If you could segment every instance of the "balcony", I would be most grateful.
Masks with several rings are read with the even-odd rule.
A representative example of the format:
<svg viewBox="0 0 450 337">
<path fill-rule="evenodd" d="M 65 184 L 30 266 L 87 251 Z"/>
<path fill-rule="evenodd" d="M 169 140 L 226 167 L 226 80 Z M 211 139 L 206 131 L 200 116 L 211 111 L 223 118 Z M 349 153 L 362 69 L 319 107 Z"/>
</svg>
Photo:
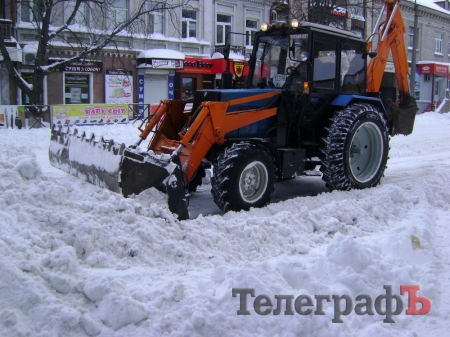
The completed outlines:
<svg viewBox="0 0 450 337">
<path fill-rule="evenodd" d="M 246 52 L 246 47 L 244 46 L 232 46 L 234 45 L 230 46 L 230 53 L 235 53 L 244 56 Z M 217 52 L 223 54 L 224 54 L 223 49 L 224 51 L 225 46 L 215 46 L 215 52 Z"/>
<path fill-rule="evenodd" d="M 9 39 L 11 38 L 12 26 L 12 20 L 0 19 L 0 38 L 5 39 Z"/>
</svg>

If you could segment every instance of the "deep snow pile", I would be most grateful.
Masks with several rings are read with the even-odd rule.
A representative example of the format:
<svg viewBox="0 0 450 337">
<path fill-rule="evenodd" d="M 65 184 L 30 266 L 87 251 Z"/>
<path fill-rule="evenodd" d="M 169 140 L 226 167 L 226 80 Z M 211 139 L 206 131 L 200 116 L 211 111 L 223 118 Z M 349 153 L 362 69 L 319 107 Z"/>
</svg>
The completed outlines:
<svg viewBox="0 0 450 337">
<path fill-rule="evenodd" d="M 450 270 L 447 226 L 450 222 L 450 114 L 418 115 L 413 135 L 407 137 L 399 136 L 391 139 L 391 156 L 386 174 L 379 187 L 360 191 L 322 193 L 317 196 L 298 197 L 247 212 L 205 215 L 181 222 L 174 218 L 165 205 L 166 196 L 153 189 L 133 198 L 127 198 L 89 184 L 53 168 L 48 164 L 49 129 L 18 130 L 0 129 L 0 336 L 332 336 L 443 336 L 448 334 Z M 343 323 L 333 323 L 333 302 L 323 302 L 324 315 L 284 315 L 284 308 L 280 315 L 258 315 L 253 308 L 254 298 L 248 296 L 249 315 L 236 315 L 240 307 L 239 296 L 232 297 L 232 288 L 254 288 L 256 296 L 266 294 L 276 304 L 275 295 L 309 295 L 349 295 L 353 300 L 363 293 L 375 298 L 386 293 L 382 286 L 392 286 L 392 293 L 399 294 L 401 284 L 421 286 L 418 295 L 430 298 L 434 306 L 429 314 L 417 316 L 405 315 L 407 296 L 402 296 L 405 307 L 401 314 L 393 317 L 396 323 L 383 323 L 384 315 L 357 315 L 354 311 L 341 317 Z M 138 133 L 134 125 L 91 127 L 128 145 L 136 140 Z M 205 208 L 205 214 L 215 213 Z"/>
</svg>

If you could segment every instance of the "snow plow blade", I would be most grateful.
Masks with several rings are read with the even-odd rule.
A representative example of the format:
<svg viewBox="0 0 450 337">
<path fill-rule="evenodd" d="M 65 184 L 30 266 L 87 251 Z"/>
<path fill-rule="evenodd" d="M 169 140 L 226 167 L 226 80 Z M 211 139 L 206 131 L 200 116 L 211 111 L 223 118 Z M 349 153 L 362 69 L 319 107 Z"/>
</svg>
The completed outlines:
<svg viewBox="0 0 450 337">
<path fill-rule="evenodd" d="M 59 169 L 102 188 L 106 188 L 116 193 L 120 193 L 126 197 L 136 195 L 149 188 L 154 187 L 168 195 L 168 205 L 171 212 L 177 214 L 180 220 L 188 219 L 189 215 L 183 180 L 183 176 L 178 157 L 172 158 L 168 156 L 163 159 L 146 153 L 141 153 L 131 148 L 126 148 L 124 144 L 116 143 L 112 140 L 96 140 L 94 134 L 87 138 L 85 133 L 79 135 L 76 129 L 71 133 L 69 128 L 58 127 L 53 126 L 49 150 L 49 157 L 51 165 Z"/>
</svg>

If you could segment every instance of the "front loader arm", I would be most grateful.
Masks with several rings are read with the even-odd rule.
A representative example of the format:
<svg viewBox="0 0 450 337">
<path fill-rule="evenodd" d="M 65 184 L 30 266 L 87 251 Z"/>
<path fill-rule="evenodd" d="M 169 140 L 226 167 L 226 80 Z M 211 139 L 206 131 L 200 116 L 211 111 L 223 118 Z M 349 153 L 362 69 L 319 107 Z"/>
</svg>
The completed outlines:
<svg viewBox="0 0 450 337">
<path fill-rule="evenodd" d="M 379 92 L 390 51 L 394 63 L 396 80 L 399 92 L 399 104 L 397 105 L 389 100 L 386 107 L 389 123 L 390 134 L 393 136 L 397 134 L 402 134 L 407 135 L 412 132 L 415 118 L 416 111 L 418 110 L 416 101 L 414 97 L 410 95 L 408 79 L 409 69 L 404 35 L 406 31 L 399 4 L 401 0 L 386 0 L 385 4 L 376 23 L 374 31 L 371 37 L 371 40 L 375 34 L 379 36 L 377 48 L 377 56 L 370 61 L 368 65 L 367 76 L 368 80 L 367 87 L 367 92 Z M 381 23 L 381 18 L 384 12 L 386 9 L 386 20 Z M 370 40 L 367 45 L 368 51 L 373 46 Z"/>
<path fill-rule="evenodd" d="M 172 156 L 179 155 L 185 178 L 185 185 L 193 178 L 201 162 L 214 144 L 223 144 L 225 141 L 225 135 L 229 132 L 276 115 L 278 108 L 257 109 L 245 110 L 233 112 L 227 112 L 228 107 L 241 104 L 264 99 L 268 99 L 279 95 L 279 91 L 275 91 L 239 99 L 231 100 L 227 102 L 203 102 L 201 106 L 201 110 L 185 133 L 180 132 L 178 140 L 169 139 L 162 134 L 155 133 L 148 148 L 156 153 L 167 153 L 172 150 Z"/>
<path fill-rule="evenodd" d="M 379 23 L 379 27 L 375 27 L 378 31 L 379 39 L 377 47 L 377 57 L 370 60 L 368 67 L 368 92 L 379 92 L 384 72 L 390 52 L 391 51 L 394 64 L 397 83 L 400 95 L 409 94 L 408 74 L 409 70 L 407 59 L 406 48 L 404 40 L 404 35 L 406 31 L 399 5 L 399 0 L 387 0 L 385 4 L 386 14 L 386 21 Z"/>
</svg>

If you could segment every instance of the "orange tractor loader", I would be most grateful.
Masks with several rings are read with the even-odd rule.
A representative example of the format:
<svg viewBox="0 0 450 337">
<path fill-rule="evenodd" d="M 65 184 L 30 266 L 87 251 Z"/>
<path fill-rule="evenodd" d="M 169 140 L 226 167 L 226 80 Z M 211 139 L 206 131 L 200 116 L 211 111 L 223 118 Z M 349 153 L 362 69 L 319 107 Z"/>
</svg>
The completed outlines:
<svg viewBox="0 0 450 337">
<path fill-rule="evenodd" d="M 181 220 L 189 218 L 187 198 L 201 184 L 206 170 L 212 170 L 211 189 L 213 200 L 224 211 L 237 211 L 266 205 L 275 187 L 275 182 L 300 176 L 320 165 L 323 179 L 330 190 L 346 190 L 376 186 L 383 176 L 388 157 L 390 135 L 411 133 L 417 108 L 408 88 L 406 51 L 403 40 L 404 27 L 397 1 L 387 1 L 385 7 L 387 14 L 386 21 L 378 20 L 373 36 L 379 35 L 377 53 L 371 52 L 372 41 L 368 42 L 349 32 L 312 23 L 293 20 L 290 24 L 263 25 L 255 37 L 253 52 L 248 62 L 249 70 L 245 89 L 226 88 L 233 83 L 229 73 L 222 76 L 223 89 L 199 90 L 195 93 L 191 109 L 187 109 L 186 102 L 181 100 L 163 100 L 156 112 L 139 127 L 140 135 L 136 143 L 130 147 L 102 139 L 98 140 L 63 128 L 53 128 L 49 154 L 52 165 L 92 183 L 129 196 L 153 187 L 167 193 L 169 209 Z M 400 94 L 400 105 L 380 98 L 380 86 L 389 51 L 392 52 Z M 146 147 L 140 145 L 149 137 Z"/>
</svg>

